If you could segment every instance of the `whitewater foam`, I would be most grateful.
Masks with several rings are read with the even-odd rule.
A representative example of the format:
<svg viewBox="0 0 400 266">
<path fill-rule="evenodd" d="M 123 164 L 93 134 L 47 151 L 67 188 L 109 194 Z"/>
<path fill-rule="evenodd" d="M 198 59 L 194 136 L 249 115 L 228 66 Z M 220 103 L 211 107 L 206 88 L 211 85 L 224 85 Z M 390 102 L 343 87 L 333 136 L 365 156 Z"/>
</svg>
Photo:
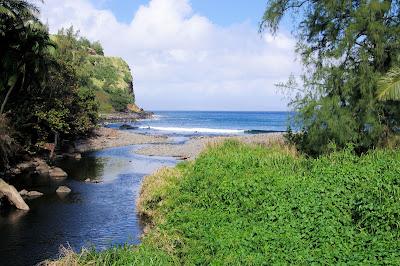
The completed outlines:
<svg viewBox="0 0 400 266">
<path fill-rule="evenodd" d="M 142 129 L 148 129 L 162 131 L 176 132 L 195 133 L 204 133 L 225 134 L 238 134 L 246 132 L 244 131 L 246 130 L 232 129 L 226 129 L 206 128 L 192 128 L 172 127 L 162 127 L 144 126 L 139 127 Z"/>
</svg>

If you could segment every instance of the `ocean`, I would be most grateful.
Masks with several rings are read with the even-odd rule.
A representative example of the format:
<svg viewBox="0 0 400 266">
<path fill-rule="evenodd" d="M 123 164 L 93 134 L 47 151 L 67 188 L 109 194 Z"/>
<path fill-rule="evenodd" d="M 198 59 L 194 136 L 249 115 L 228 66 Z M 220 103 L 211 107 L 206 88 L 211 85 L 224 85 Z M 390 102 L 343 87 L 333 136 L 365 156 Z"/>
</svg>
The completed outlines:
<svg viewBox="0 0 400 266">
<path fill-rule="evenodd" d="M 132 123 L 127 123 L 134 127 L 134 131 L 152 134 L 179 135 L 187 136 L 198 135 L 236 135 L 275 132 L 286 132 L 290 119 L 295 114 L 291 112 L 250 112 L 216 111 L 156 111 L 154 117 L 155 118 L 142 120 Z M 126 123 L 116 123 L 108 126 L 116 128 Z"/>
</svg>

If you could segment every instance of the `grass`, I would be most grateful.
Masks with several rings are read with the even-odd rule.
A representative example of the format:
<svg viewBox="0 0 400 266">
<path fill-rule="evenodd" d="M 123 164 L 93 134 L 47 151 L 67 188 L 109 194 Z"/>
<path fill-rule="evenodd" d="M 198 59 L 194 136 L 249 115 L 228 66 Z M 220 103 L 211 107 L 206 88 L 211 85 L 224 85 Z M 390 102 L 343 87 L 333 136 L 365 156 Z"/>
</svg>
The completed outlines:
<svg viewBox="0 0 400 266">
<path fill-rule="evenodd" d="M 223 145 L 211 147 L 194 162 L 184 163 L 173 169 L 163 169 L 145 179 L 138 204 L 139 210 L 150 222 L 142 243 L 136 247 L 113 248 L 104 252 L 85 252 L 80 255 L 73 255 L 80 265 L 226 265 L 313 264 L 383 264 L 400 265 L 400 152 L 396 150 L 375 150 L 360 157 L 353 155 L 350 150 L 335 153 L 315 159 L 306 158 L 281 149 L 247 145 L 228 140 Z"/>
</svg>

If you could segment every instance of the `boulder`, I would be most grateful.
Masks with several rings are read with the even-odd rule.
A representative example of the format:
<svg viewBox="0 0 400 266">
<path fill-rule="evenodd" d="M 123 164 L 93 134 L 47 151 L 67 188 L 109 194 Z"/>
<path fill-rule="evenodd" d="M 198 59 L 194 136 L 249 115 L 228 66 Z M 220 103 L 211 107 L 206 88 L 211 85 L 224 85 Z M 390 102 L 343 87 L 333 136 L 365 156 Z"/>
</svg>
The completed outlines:
<svg viewBox="0 0 400 266">
<path fill-rule="evenodd" d="M 130 124 L 124 124 L 120 126 L 119 129 L 124 130 L 129 130 L 138 129 L 138 127 L 129 125 Z"/>
<path fill-rule="evenodd" d="M 71 191 L 71 189 L 69 187 L 65 186 L 59 186 L 56 191 L 58 193 L 64 194 L 66 193 L 70 193 Z"/>
<path fill-rule="evenodd" d="M 89 178 L 85 179 L 86 184 L 87 183 L 90 183 L 92 181 L 90 180 L 92 179 Z"/>
<path fill-rule="evenodd" d="M 28 191 L 24 189 L 25 190 L 21 190 L 19 193 L 21 196 L 29 199 L 32 198 L 36 198 L 44 195 L 43 193 L 36 191 Z"/>
<path fill-rule="evenodd" d="M 43 193 L 36 191 L 30 191 L 27 193 L 27 197 L 32 198 L 34 198 L 39 197 L 44 195 Z"/>
<path fill-rule="evenodd" d="M 23 162 L 16 165 L 16 168 L 23 172 L 26 171 L 34 169 L 35 165 L 36 164 L 32 161 L 26 161 L 28 162 Z"/>
<path fill-rule="evenodd" d="M 22 173 L 21 169 L 20 169 L 16 167 L 14 168 L 13 168 L 9 170 L 9 174 L 13 176 L 18 175 Z"/>
<path fill-rule="evenodd" d="M 70 158 L 77 160 L 80 160 L 82 157 L 83 156 L 79 153 L 65 153 L 64 152 L 63 157 Z"/>
<path fill-rule="evenodd" d="M 56 167 L 51 167 L 53 168 L 50 168 L 49 172 L 49 176 L 54 179 L 61 180 L 66 179 L 68 175 L 67 174 L 67 173 L 60 168 Z"/>
<path fill-rule="evenodd" d="M 11 204 L 15 205 L 15 207 L 19 209 L 28 211 L 29 207 L 25 202 L 14 186 L 8 184 L 2 179 L 0 179 L 0 198 L 4 196 L 9 200 Z"/>
<path fill-rule="evenodd" d="M 28 191 L 24 189 L 20 191 L 19 192 L 19 193 L 22 197 L 27 196 L 28 192 Z"/>
<path fill-rule="evenodd" d="M 50 168 L 47 163 L 44 160 L 37 158 L 35 160 L 35 166 L 36 164 L 35 171 L 36 173 L 42 176 L 48 176 L 49 174 Z"/>
</svg>

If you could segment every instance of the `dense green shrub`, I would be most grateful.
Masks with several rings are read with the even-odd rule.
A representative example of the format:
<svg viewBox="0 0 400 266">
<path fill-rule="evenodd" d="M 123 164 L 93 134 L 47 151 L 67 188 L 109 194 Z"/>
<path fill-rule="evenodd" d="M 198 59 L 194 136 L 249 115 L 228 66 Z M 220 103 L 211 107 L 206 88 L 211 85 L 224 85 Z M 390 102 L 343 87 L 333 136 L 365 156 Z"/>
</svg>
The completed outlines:
<svg viewBox="0 0 400 266">
<path fill-rule="evenodd" d="M 232 263 L 255 264 L 289 263 L 294 264 L 326 263 L 331 264 L 341 263 L 384 262 L 396 264 L 400 263 L 400 200 L 400 153 L 396 151 L 375 151 L 360 157 L 355 156 L 349 150 L 316 159 L 296 158 L 278 151 L 247 147 L 236 143 L 226 143 L 223 147 L 213 148 L 199 158 L 188 170 L 178 188 L 170 197 L 161 208 L 166 216 L 166 223 L 160 227 L 168 233 L 179 232 L 184 245 L 176 250 L 176 254 L 184 262 L 199 264 L 215 263 L 220 264 Z"/>
<path fill-rule="evenodd" d="M 121 112 L 126 110 L 129 103 L 132 103 L 132 99 L 126 94 L 114 92 L 110 94 L 110 102 L 115 111 L 117 111 Z"/>
<path fill-rule="evenodd" d="M 154 226 L 145 237 L 139 248 L 129 254 L 123 248 L 82 257 L 81 264 L 93 261 L 103 262 L 105 257 L 115 256 L 108 263 L 118 262 L 130 256 L 130 262 L 141 264 L 137 259 L 142 257 L 141 249 L 152 252 L 155 261 L 168 255 L 170 259 L 166 261 L 187 265 L 271 265 L 348 264 L 352 265 L 379 264 L 400 265 L 400 152 L 395 150 L 375 150 L 359 157 L 353 154 L 352 147 L 315 159 L 299 157 L 277 149 L 247 146 L 234 142 L 227 142 L 223 146 L 210 148 L 193 163 L 180 164 L 174 171 L 162 171 L 150 178 L 141 194 L 143 198 L 138 209 L 152 219 Z"/>
</svg>

